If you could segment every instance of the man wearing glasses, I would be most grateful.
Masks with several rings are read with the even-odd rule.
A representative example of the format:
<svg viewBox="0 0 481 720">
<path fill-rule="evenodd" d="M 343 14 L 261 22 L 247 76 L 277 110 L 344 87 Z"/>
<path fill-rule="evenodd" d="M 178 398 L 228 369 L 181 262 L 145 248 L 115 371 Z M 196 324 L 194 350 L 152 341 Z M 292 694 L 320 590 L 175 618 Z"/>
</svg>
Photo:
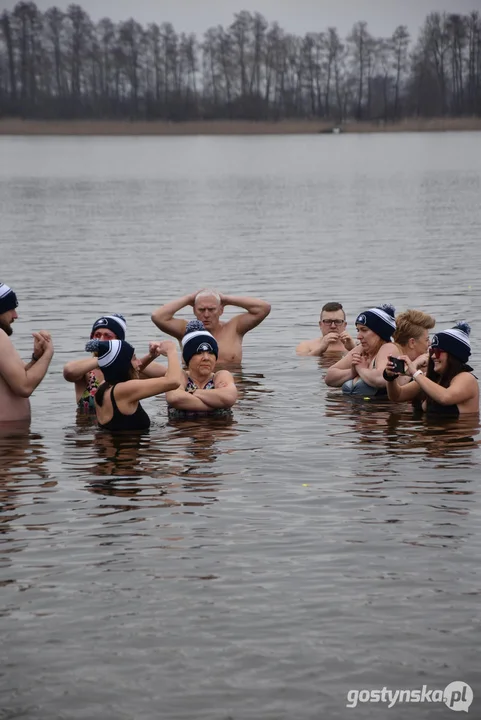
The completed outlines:
<svg viewBox="0 0 481 720">
<path fill-rule="evenodd" d="M 319 325 L 321 332 L 321 337 L 312 340 L 301 342 L 296 349 L 297 355 L 308 356 L 326 356 L 343 354 L 355 347 L 355 342 L 347 332 L 345 327 L 347 326 L 345 313 L 342 304 L 336 302 L 329 302 L 324 305 L 321 311 Z"/>
</svg>

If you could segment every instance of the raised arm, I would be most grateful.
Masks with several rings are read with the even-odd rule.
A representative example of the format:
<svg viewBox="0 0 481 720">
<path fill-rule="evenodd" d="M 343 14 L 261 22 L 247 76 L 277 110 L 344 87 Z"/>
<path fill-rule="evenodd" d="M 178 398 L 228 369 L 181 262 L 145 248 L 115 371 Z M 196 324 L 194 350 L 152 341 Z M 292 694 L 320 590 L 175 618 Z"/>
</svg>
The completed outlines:
<svg viewBox="0 0 481 720">
<path fill-rule="evenodd" d="M 237 399 L 238 395 L 237 389 L 232 374 L 225 370 L 215 373 L 214 384 L 214 389 L 206 390 L 199 389 L 195 390 L 193 394 L 195 398 L 199 398 L 212 409 L 220 409 L 229 408 L 233 406 Z"/>
<path fill-rule="evenodd" d="M 243 335 L 257 326 L 269 315 L 271 309 L 271 305 L 265 301 L 260 299 L 244 296 L 234 296 L 220 294 L 221 300 L 223 306 L 229 305 L 239 307 L 248 311 L 235 317 L 231 320 L 236 323 L 236 330 L 239 335 Z"/>
<path fill-rule="evenodd" d="M 79 360 L 71 361 L 64 366 L 63 371 L 63 378 L 69 382 L 78 383 L 84 380 L 86 374 L 97 368 L 98 368 L 98 357 L 89 357 Z"/>
<path fill-rule="evenodd" d="M 149 342 L 149 352 L 139 360 L 138 370 L 141 378 L 154 378 L 163 377 L 166 375 L 167 369 L 164 365 L 154 362 L 155 358 L 160 354 L 162 343 L 157 341 Z"/>
<path fill-rule="evenodd" d="M 183 296 L 160 307 L 152 313 L 151 318 L 154 324 L 162 331 L 174 337 L 178 340 L 181 340 L 185 332 L 187 321 L 183 319 L 174 318 L 175 313 L 179 311 L 183 308 L 189 305 L 193 307 L 195 299 L 196 293 Z"/>
<path fill-rule="evenodd" d="M 324 379 L 326 384 L 331 387 L 339 387 L 343 385 L 343 383 L 350 379 L 353 379 L 357 374 L 353 366 L 353 357 L 354 349 L 329 368 Z"/>
<path fill-rule="evenodd" d="M 135 403 L 143 399 L 173 390 L 177 389 L 180 385 L 182 381 L 182 371 L 176 347 L 172 341 L 165 341 L 159 344 L 161 350 L 160 354 L 167 356 L 168 365 L 166 374 L 162 377 L 158 377 L 139 380 L 131 380 L 120 383 L 116 386 L 115 392 L 115 396 L 118 401 L 123 401 L 127 403 Z"/>
<path fill-rule="evenodd" d="M 444 387 L 434 382 L 422 373 L 417 374 L 415 363 L 411 362 L 407 356 L 404 355 L 400 357 L 405 361 L 406 367 L 406 372 L 414 378 L 414 381 L 403 387 L 407 388 L 413 384 L 440 405 L 459 405 L 468 401 L 477 395 L 478 391 L 478 384 L 476 378 L 468 372 L 462 372 L 455 376 L 448 387 Z"/>
<path fill-rule="evenodd" d="M 52 340 L 50 336 L 45 341 L 42 355 L 37 361 L 25 365 L 4 332 L 0 330 L 0 374 L 5 382 L 10 388 L 14 394 L 20 397 L 28 398 L 40 383 L 45 376 L 54 353 Z"/>
</svg>

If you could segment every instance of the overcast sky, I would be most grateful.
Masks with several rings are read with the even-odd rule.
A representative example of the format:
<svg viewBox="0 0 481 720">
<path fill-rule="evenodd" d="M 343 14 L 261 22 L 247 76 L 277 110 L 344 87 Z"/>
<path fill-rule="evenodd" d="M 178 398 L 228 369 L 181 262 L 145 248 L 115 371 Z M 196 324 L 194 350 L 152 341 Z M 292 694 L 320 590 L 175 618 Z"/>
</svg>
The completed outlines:
<svg viewBox="0 0 481 720">
<path fill-rule="evenodd" d="M 220 24 L 226 26 L 232 22 L 234 13 L 243 9 L 262 13 L 270 23 L 276 19 L 284 30 L 301 35 L 310 31 L 321 31 L 330 26 L 336 26 L 344 37 L 357 20 L 366 20 L 371 33 L 376 36 L 389 36 L 398 25 L 406 23 L 412 35 L 417 35 L 417 31 L 428 13 L 435 10 L 448 12 L 467 13 L 473 10 L 481 10 L 481 0 L 81 0 L 78 4 L 82 6 L 95 21 L 106 16 L 115 21 L 123 20 L 133 17 L 143 25 L 153 22 L 161 23 L 165 21 L 172 22 L 177 32 L 195 32 L 200 36 L 211 26 Z M 36 4 L 42 11 L 54 5 L 64 9 L 70 4 L 69 0 L 37 0 Z M 17 0 L 0 0 L 0 9 L 13 9 Z"/>
</svg>

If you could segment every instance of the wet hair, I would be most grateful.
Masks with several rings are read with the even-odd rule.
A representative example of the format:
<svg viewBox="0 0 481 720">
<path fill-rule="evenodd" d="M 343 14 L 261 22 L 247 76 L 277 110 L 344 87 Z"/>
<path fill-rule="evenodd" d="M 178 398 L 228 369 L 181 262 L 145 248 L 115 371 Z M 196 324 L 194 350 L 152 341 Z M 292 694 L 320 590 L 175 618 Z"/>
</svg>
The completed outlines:
<svg viewBox="0 0 481 720">
<path fill-rule="evenodd" d="M 342 311 L 344 315 L 344 320 L 346 317 L 345 312 L 341 303 L 337 302 L 328 302 L 322 307 L 321 312 L 321 317 L 323 312 L 333 312 Z"/>
<path fill-rule="evenodd" d="M 423 330 L 431 330 L 435 325 L 435 319 L 431 316 L 421 311 L 409 309 L 401 313 L 396 316 L 396 329 L 393 335 L 393 340 L 400 345 L 404 346 L 408 344 L 410 338 L 418 339 L 421 337 Z"/>
<path fill-rule="evenodd" d="M 221 305 L 221 298 L 218 292 L 212 289 L 208 288 L 204 288 L 195 296 L 194 303 L 194 308 L 198 301 L 198 300 L 202 298 L 213 297 L 216 299 L 217 304 Z"/>
</svg>

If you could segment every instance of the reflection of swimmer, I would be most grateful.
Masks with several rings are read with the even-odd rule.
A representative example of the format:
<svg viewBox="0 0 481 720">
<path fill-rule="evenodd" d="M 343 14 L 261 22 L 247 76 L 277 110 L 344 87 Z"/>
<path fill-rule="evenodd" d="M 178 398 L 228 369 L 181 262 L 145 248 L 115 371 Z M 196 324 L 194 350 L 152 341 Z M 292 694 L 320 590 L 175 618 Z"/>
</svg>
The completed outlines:
<svg viewBox="0 0 481 720">
<path fill-rule="evenodd" d="M 386 395 L 386 381 L 383 377 L 383 372 L 386 366 L 389 355 L 399 355 L 397 348 L 391 341 L 391 336 L 395 329 L 394 308 L 390 305 L 384 305 L 364 311 L 357 317 L 356 322 L 360 344 L 353 349 L 343 358 L 329 368 L 325 378 L 326 385 L 337 387 L 341 386 L 344 394 L 366 397 L 377 397 Z"/>
<path fill-rule="evenodd" d="M 0 423 L 0 499 L 3 521 L 0 532 L 6 533 L 8 529 L 9 512 L 13 511 L 24 503 L 31 501 L 25 493 L 24 480 L 37 494 L 42 487 L 51 487 L 57 483 L 49 480 L 49 474 L 46 467 L 46 454 L 41 435 L 28 432 L 30 420 L 12 423 Z"/>
<path fill-rule="evenodd" d="M 480 444 L 480 423 L 477 415 L 466 415 L 455 422 L 416 412 L 412 413 L 386 412 L 396 406 L 392 404 L 387 406 L 385 402 L 357 403 L 347 403 L 339 395 L 327 399 L 326 408 L 326 417 L 338 417 L 343 426 L 356 432 L 356 442 L 366 446 L 364 457 L 376 458 L 380 450 L 387 451 L 390 458 L 397 457 L 406 461 L 410 456 L 419 457 L 420 452 L 429 457 L 447 458 L 454 457 L 459 461 L 463 459 L 474 465 L 476 460 L 472 453 Z M 387 468 L 383 463 L 379 469 L 384 474 Z M 339 426 L 335 425 L 333 431 L 337 434 Z M 442 482 L 446 482 L 446 478 L 442 478 Z"/>
<path fill-rule="evenodd" d="M 218 353 L 218 345 L 216 340 L 210 332 L 206 331 L 203 324 L 198 319 L 188 323 L 186 333 L 182 340 L 182 353 L 184 361 L 187 367 L 187 371 L 183 371 L 181 386 L 175 390 L 167 392 L 166 397 L 169 407 L 169 417 L 203 416 L 210 414 L 229 411 L 237 399 L 237 391 L 232 374 L 226 370 L 214 371 Z"/>
<path fill-rule="evenodd" d="M 175 434 L 170 436 L 172 440 L 176 444 L 177 458 L 181 463 L 187 461 L 188 469 L 184 466 L 181 474 L 195 472 L 195 466 L 191 466 L 193 461 L 199 461 L 203 463 L 212 463 L 223 454 L 217 443 L 220 439 L 227 440 L 237 435 L 235 428 L 236 424 L 231 415 L 221 416 L 210 415 L 206 417 L 202 423 L 187 419 L 169 419 L 169 426 Z M 185 457 L 182 452 L 183 442 L 187 441 L 185 448 Z"/>
</svg>

